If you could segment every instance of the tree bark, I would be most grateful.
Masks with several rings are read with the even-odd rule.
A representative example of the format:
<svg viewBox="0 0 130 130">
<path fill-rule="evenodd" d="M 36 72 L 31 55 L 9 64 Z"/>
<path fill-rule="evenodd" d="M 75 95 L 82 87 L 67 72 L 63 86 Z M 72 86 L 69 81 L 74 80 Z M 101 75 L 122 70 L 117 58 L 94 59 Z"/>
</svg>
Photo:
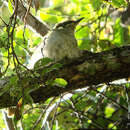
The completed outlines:
<svg viewBox="0 0 130 130">
<path fill-rule="evenodd" d="M 14 12 L 16 7 L 15 8 L 16 4 L 18 7 L 16 11 L 17 11 L 17 14 L 20 20 L 24 22 L 24 24 L 25 24 L 29 26 L 43 37 L 47 34 L 50 29 L 47 24 L 46 24 L 42 21 L 43 22 L 40 21 L 35 17 L 28 11 L 27 10 L 25 6 L 23 4 L 24 2 L 18 0 L 14 2 L 17 2 L 13 4 L 15 5 L 13 5 L 14 7 Z M 8 1 L 7 0 L 3 2 L 7 3 L 5 4 L 8 5 Z"/>
<path fill-rule="evenodd" d="M 46 68 L 45 66 L 42 67 L 36 72 L 40 75 L 36 77 L 25 77 L 28 81 L 26 84 L 23 78 L 19 80 L 17 86 L 20 82 L 23 86 L 25 91 L 27 89 L 35 88 L 35 86 L 40 86 L 39 88 L 30 92 L 30 94 L 34 102 L 35 103 L 36 103 L 47 100 L 48 98 L 60 95 L 62 93 L 69 92 L 76 89 L 83 88 L 87 86 L 91 87 L 93 85 L 97 85 L 103 83 L 107 83 L 116 80 L 124 78 L 128 78 L 130 75 L 130 46 L 123 46 L 125 47 L 116 48 L 106 51 L 98 53 L 92 54 L 87 52 L 82 56 L 76 59 L 71 60 L 67 60 L 67 63 L 64 63 L 60 68 L 55 70 L 55 69 L 43 75 L 43 70 L 47 69 Z M 16 105 L 19 99 L 15 98 L 11 97 L 11 96 L 7 90 L 7 92 L 5 91 L 4 93 L 0 95 L 0 108 L 4 108 Z M 66 80 L 68 84 L 64 87 L 60 87 L 57 85 L 47 84 L 48 79 L 49 80 L 54 80 L 57 78 L 62 78 Z M 6 79 L 1 79 L 0 82 L 0 90 L 1 92 L 7 89 L 5 88 L 8 87 L 10 77 L 6 77 Z M 51 67 L 55 64 L 51 64 L 53 65 L 49 65 L 49 67 Z M 63 61 L 59 62 L 63 63 Z"/>
</svg>

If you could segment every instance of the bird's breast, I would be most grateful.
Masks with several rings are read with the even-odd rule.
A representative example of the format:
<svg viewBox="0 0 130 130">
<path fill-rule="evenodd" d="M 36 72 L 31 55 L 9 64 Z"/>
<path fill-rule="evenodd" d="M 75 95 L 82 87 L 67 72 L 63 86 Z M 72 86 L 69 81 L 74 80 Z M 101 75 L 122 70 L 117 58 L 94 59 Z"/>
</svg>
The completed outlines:
<svg viewBox="0 0 130 130">
<path fill-rule="evenodd" d="M 45 40 L 44 43 L 45 44 L 43 50 L 43 55 L 46 57 L 53 59 L 57 61 L 60 60 L 65 57 L 71 58 L 72 57 L 77 57 L 78 53 L 79 53 L 79 49 L 77 47 L 77 42 L 74 36 L 73 34 L 73 36 L 65 33 L 63 32 L 58 32 L 54 31 L 49 34 L 48 35 Z"/>
</svg>

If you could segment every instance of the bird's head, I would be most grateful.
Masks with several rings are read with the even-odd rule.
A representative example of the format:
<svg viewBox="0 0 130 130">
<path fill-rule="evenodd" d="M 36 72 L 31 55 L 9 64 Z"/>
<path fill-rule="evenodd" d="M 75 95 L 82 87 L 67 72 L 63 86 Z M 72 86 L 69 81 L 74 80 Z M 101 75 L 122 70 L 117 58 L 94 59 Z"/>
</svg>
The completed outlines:
<svg viewBox="0 0 130 130">
<path fill-rule="evenodd" d="M 81 18 L 77 20 L 70 20 L 59 23 L 55 25 L 54 29 L 70 29 L 74 31 L 79 22 L 83 19 L 85 18 Z"/>
</svg>

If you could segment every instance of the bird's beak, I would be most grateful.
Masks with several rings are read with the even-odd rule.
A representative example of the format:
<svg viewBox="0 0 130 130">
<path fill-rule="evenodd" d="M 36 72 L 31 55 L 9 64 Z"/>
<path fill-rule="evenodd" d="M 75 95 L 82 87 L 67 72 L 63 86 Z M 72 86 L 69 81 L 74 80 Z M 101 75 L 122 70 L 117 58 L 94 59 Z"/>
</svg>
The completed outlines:
<svg viewBox="0 0 130 130">
<path fill-rule="evenodd" d="M 82 20 L 85 18 L 83 17 L 79 19 L 74 22 L 78 24 L 81 20 Z"/>
</svg>

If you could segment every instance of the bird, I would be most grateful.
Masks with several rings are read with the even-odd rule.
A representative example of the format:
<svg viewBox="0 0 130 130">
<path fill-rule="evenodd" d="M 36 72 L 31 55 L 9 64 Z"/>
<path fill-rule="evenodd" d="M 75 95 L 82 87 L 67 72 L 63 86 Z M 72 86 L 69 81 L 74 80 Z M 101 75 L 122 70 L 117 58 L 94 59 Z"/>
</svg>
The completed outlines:
<svg viewBox="0 0 130 130">
<path fill-rule="evenodd" d="M 76 27 L 79 23 L 80 21 L 84 19 L 85 18 L 80 18 L 77 20 L 69 20 L 61 22 L 55 25 L 51 31 L 45 36 L 44 35 L 43 41 L 44 42 L 40 43 L 34 52 L 30 59 L 28 67 L 29 69 L 33 69 L 36 62 L 40 60 L 41 59 L 46 57 L 51 59 L 55 61 L 56 62 L 61 60 L 66 57 L 66 58 L 70 59 L 78 57 L 82 55 L 82 50 L 79 49 L 77 43 L 77 41 L 75 37 L 75 31 Z"/>
</svg>

